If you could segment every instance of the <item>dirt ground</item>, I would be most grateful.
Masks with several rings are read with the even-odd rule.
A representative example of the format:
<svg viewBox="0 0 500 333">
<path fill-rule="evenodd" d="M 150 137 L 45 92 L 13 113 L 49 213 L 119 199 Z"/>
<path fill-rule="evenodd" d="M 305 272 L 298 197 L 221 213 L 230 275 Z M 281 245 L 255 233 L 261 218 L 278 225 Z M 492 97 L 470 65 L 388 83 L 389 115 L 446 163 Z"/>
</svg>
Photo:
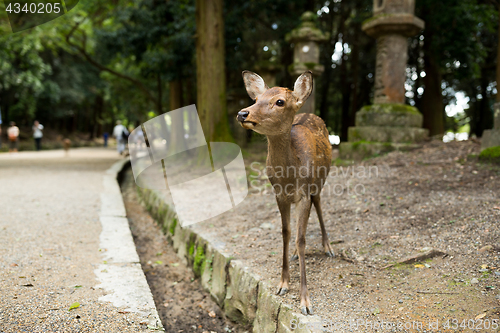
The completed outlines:
<svg viewBox="0 0 500 333">
<path fill-rule="evenodd" d="M 479 330 L 500 331 L 492 320 L 499 319 L 500 307 L 500 218 L 500 167 L 479 163 L 476 156 L 480 150 L 480 143 L 472 141 L 444 143 L 432 140 L 419 149 L 408 153 L 395 152 L 353 165 L 334 166 L 321 197 L 326 227 L 336 253 L 336 258 L 327 258 L 323 252 L 316 213 L 311 214 L 307 234 L 306 261 L 308 286 L 315 313 L 325 321 L 322 325 L 326 331 L 375 331 L 377 323 L 395 325 L 395 331 L 468 331 L 472 328 Z M 252 182 L 251 194 L 233 210 L 196 225 L 196 229 L 212 239 L 222 240 L 227 250 L 273 285 L 278 285 L 281 272 L 282 253 L 281 222 L 274 196 L 266 178 L 256 170 L 265 166 L 265 146 L 262 152 L 246 154 L 246 166 Z M 299 267 L 297 261 L 291 263 L 291 290 L 282 298 L 299 313 Z M 397 264 L 399 260 L 424 253 L 434 248 L 444 253 L 439 256 L 409 264 Z M 292 236 L 296 233 L 292 220 Z"/>
<path fill-rule="evenodd" d="M 500 167 L 479 163 L 476 157 L 480 150 L 480 143 L 473 141 L 444 143 L 431 140 L 420 149 L 407 153 L 395 152 L 352 165 L 336 161 L 322 195 L 322 203 L 326 226 L 336 254 L 335 258 L 325 257 L 321 244 L 321 235 L 316 213 L 311 214 L 307 234 L 306 261 L 309 292 L 318 321 L 325 331 L 335 332 L 356 331 L 460 332 L 473 331 L 500 332 L 500 202 Z M 260 171 L 265 165 L 266 146 L 244 152 L 250 184 L 250 195 L 233 210 L 193 226 L 208 239 L 215 240 L 237 259 L 241 260 L 272 285 L 278 285 L 281 272 L 282 252 L 281 222 L 275 199 L 266 177 Z M 217 307 L 193 280 L 193 274 L 180 264 L 156 225 L 136 202 L 135 193 L 128 188 L 124 196 L 144 269 L 152 287 L 160 313 L 168 330 L 195 332 L 193 326 L 202 325 L 203 329 L 221 331 L 225 324 Z M 291 264 L 291 289 L 282 299 L 299 313 L 299 267 L 296 261 Z M 433 249 L 440 251 L 441 255 L 409 263 L 397 263 L 406 258 L 423 254 Z M 210 310 L 217 314 L 215 320 L 208 316 Z M 292 235 L 296 231 L 292 220 Z"/>
<path fill-rule="evenodd" d="M 157 224 L 139 202 L 131 170 L 127 170 L 121 185 L 124 201 L 130 226 L 144 272 L 151 290 L 161 319 L 167 333 L 190 332 L 222 333 L 231 332 L 238 332 L 234 324 L 228 321 L 215 303 L 211 300 L 210 295 L 203 290 L 198 280 L 196 280 L 191 269 L 182 264 L 173 249 L 168 243 Z"/>
</svg>

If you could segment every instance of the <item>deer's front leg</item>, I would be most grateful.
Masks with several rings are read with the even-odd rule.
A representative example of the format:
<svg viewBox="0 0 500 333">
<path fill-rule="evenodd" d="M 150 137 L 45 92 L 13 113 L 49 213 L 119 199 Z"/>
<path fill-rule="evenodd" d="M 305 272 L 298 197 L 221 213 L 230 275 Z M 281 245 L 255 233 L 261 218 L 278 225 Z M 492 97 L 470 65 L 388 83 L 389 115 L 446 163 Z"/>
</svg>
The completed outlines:
<svg viewBox="0 0 500 333">
<path fill-rule="evenodd" d="M 288 256 L 290 239 L 291 235 L 290 222 L 290 203 L 281 202 L 277 200 L 282 222 L 283 251 L 283 259 L 281 280 L 276 294 L 283 295 L 289 290 L 290 273 L 289 275 L 289 260 Z"/>
<path fill-rule="evenodd" d="M 300 298 L 301 312 L 305 315 L 312 314 L 312 308 L 308 293 L 306 277 L 305 254 L 305 249 L 306 243 L 305 239 L 306 231 L 312 203 L 310 197 L 303 197 L 297 204 L 297 235 L 296 242 L 298 253 L 300 272 Z"/>
</svg>

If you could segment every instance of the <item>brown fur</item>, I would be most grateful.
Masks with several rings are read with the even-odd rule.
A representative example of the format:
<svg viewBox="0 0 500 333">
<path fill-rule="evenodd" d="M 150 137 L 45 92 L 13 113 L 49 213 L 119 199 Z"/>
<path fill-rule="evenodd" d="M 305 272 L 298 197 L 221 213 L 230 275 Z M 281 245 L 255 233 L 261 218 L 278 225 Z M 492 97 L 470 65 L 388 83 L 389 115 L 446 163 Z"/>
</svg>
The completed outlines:
<svg viewBox="0 0 500 333">
<path fill-rule="evenodd" d="M 297 205 L 297 225 L 296 246 L 300 267 L 300 293 L 302 312 L 306 314 L 311 314 L 312 310 L 307 288 L 305 266 L 305 235 L 312 203 L 316 208 L 322 232 L 322 242 L 327 255 L 332 256 L 333 252 L 329 244 L 320 206 L 320 193 L 330 169 L 332 155 L 326 127 L 322 119 L 312 114 L 296 114 L 312 91 L 312 77 L 311 73 L 305 73 L 297 80 L 294 91 L 284 88 L 276 87 L 268 89 L 263 80 L 256 74 L 248 72 L 243 72 L 246 87 L 251 97 L 255 98 L 256 104 L 240 111 L 238 118 L 244 128 L 250 129 L 267 136 L 268 142 L 267 168 L 269 179 L 276 191 L 276 198 L 282 219 L 283 251 L 283 263 L 281 280 L 277 293 L 282 295 L 289 290 L 289 260 L 288 255 L 290 236 L 290 207 L 292 203 Z M 280 99 L 284 101 L 284 106 L 279 107 L 276 103 Z"/>
</svg>

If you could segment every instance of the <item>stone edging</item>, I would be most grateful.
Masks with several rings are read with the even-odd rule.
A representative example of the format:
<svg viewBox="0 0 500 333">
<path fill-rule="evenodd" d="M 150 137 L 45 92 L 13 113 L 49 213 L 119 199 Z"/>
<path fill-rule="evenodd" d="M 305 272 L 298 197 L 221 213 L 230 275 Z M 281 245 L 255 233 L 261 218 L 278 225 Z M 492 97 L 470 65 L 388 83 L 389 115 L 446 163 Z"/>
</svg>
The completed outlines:
<svg viewBox="0 0 500 333">
<path fill-rule="evenodd" d="M 125 307 L 125 311 L 137 314 L 142 321 L 136 325 L 145 323 L 150 330 L 163 331 L 163 327 L 158 315 L 152 294 L 141 266 L 129 226 L 121 192 L 117 178 L 119 174 L 130 161 L 127 159 L 122 159 L 109 168 L 103 176 L 103 184 L 104 190 L 101 194 L 101 210 L 99 216 L 102 227 L 100 238 L 100 249 L 104 261 L 94 272 L 101 283 L 95 287 L 103 289 L 108 293 L 98 299 L 103 302 L 110 302 L 117 307 Z"/>
<path fill-rule="evenodd" d="M 241 261 L 234 259 L 211 242 L 190 227 L 182 228 L 178 222 L 174 209 L 163 199 L 160 191 L 145 189 L 137 187 L 139 196 L 146 208 L 161 227 L 168 240 L 172 244 L 180 259 L 191 267 L 196 276 L 200 278 L 202 287 L 208 292 L 224 312 L 227 317 L 245 328 L 252 329 L 256 333 L 309 333 L 324 332 L 323 327 L 313 327 L 321 323 L 321 318 L 317 316 L 306 316 L 294 312 L 290 306 L 283 303 L 280 298 L 275 295 L 269 285 L 263 281 L 261 277 L 249 271 Z M 291 328 L 292 323 L 299 327 Z"/>
</svg>

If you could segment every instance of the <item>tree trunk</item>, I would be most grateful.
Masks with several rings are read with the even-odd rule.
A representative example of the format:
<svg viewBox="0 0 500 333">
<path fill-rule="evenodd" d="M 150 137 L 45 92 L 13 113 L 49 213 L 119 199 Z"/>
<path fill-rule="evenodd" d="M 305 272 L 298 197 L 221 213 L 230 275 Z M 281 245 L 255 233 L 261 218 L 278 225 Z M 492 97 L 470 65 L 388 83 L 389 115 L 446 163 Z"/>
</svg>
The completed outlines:
<svg viewBox="0 0 500 333">
<path fill-rule="evenodd" d="M 498 33 L 497 52 L 497 58 L 496 77 L 497 87 L 496 102 L 500 104 L 500 22 L 499 24 Z M 498 3 L 498 9 L 499 23 L 500 21 L 500 0 Z"/>
<path fill-rule="evenodd" d="M 349 126 L 355 126 L 355 116 L 357 112 L 359 107 L 358 100 L 359 102 L 358 93 L 359 71 L 360 66 L 359 65 L 359 35 L 354 33 L 352 45 L 352 50 L 351 55 L 352 53 L 351 67 L 352 71 L 351 75 L 352 79 L 351 92 L 352 99 L 351 104 L 351 109 L 349 117 Z M 355 30 L 361 30 L 361 26 L 357 24 Z"/>
<path fill-rule="evenodd" d="M 186 149 L 186 145 L 184 137 L 185 133 L 184 128 L 184 123 L 183 114 L 180 115 L 176 113 L 171 115 L 171 134 L 170 139 L 169 149 L 173 149 L 176 151 L 183 151 Z M 183 107 L 182 96 L 182 82 L 179 80 L 175 80 L 170 82 L 170 110 L 172 111 Z"/>
<path fill-rule="evenodd" d="M 323 54 L 323 64 L 325 67 L 325 71 L 323 74 L 322 79 L 323 83 L 321 87 L 321 97 L 320 101 L 319 106 L 320 117 L 324 120 L 327 127 L 331 124 L 328 118 L 329 95 L 331 84 L 333 80 L 331 79 L 332 73 L 332 55 L 334 52 L 336 44 L 339 40 L 340 32 L 344 30 L 344 24 L 345 20 L 342 14 L 336 31 L 335 38 L 333 33 L 334 19 L 333 8 L 335 4 L 331 3 L 329 5 L 329 14 L 328 31 L 331 37 L 327 45 Z"/>
<path fill-rule="evenodd" d="M 349 117 L 350 105 L 351 93 L 350 82 L 347 77 L 347 60 L 343 58 L 346 56 L 343 48 L 341 61 L 340 76 L 340 80 L 343 84 L 341 89 L 342 97 L 342 107 L 341 111 L 342 117 L 341 137 L 341 141 L 348 141 L 348 128 L 350 124 L 350 115 Z M 344 34 L 342 42 L 343 44 L 347 43 Z"/>
<path fill-rule="evenodd" d="M 157 103 L 156 108 L 157 106 L 157 114 L 159 115 L 163 114 L 163 109 L 162 98 L 163 100 L 162 91 L 162 81 L 161 76 L 158 72 L 157 77 L 157 92 L 158 96 Z"/>
<path fill-rule="evenodd" d="M 223 14 L 223 0 L 196 0 L 196 15 L 197 33 L 196 46 L 197 80 L 197 107 L 203 129 L 207 141 L 232 141 L 228 125 L 227 112 L 226 92 L 224 27 Z"/>
<path fill-rule="evenodd" d="M 433 56 L 429 47 L 430 36 L 426 36 L 424 43 L 424 70 L 426 74 L 423 80 L 425 89 L 421 99 L 421 111 L 423 114 L 423 127 L 430 130 L 429 131 L 430 136 L 440 135 L 444 134 L 444 108 L 441 84 L 442 76 L 440 69 Z"/>
<path fill-rule="evenodd" d="M 90 141 L 96 137 L 97 125 L 97 120 L 100 116 L 102 112 L 104 101 L 103 96 L 99 94 L 96 97 L 94 105 L 93 110 L 92 120 L 88 120 L 91 121 L 89 137 Z M 65 126 L 65 130 L 67 130 L 67 126 Z"/>
<path fill-rule="evenodd" d="M 480 78 L 481 86 L 481 91 L 482 99 L 477 102 L 478 107 L 476 115 L 477 115 L 476 124 L 474 133 L 475 133 L 477 137 L 482 137 L 484 130 L 491 129 L 494 122 L 493 115 L 491 111 L 490 104 L 487 93 L 487 88 L 489 84 L 488 75 L 488 69 L 484 68 L 481 71 L 481 80 Z"/>
</svg>

